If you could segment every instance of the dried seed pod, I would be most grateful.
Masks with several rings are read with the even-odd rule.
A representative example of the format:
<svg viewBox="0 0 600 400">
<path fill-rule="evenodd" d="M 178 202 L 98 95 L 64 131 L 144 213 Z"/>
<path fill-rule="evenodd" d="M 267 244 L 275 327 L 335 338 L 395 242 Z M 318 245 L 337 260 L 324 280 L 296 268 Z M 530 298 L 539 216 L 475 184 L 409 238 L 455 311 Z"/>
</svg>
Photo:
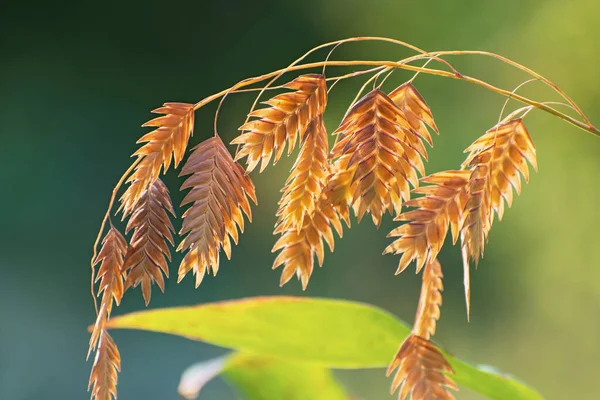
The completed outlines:
<svg viewBox="0 0 600 400">
<path fill-rule="evenodd" d="M 279 203 L 279 208 L 277 212 L 278 220 L 277 224 L 282 230 L 293 229 L 300 230 L 303 225 L 304 215 L 311 215 L 318 201 L 327 178 L 328 172 L 328 162 L 327 157 L 328 151 L 327 132 L 322 117 L 313 120 L 307 129 L 307 135 L 295 164 L 283 190 L 283 196 Z"/>
<path fill-rule="evenodd" d="M 408 396 L 413 400 L 428 400 L 433 398 L 444 400 L 454 400 L 453 396 L 447 389 L 459 390 L 454 381 L 445 373 L 455 373 L 443 355 L 429 339 L 435 334 L 437 321 L 439 317 L 443 290 L 441 264 L 436 260 L 428 263 L 423 270 L 423 280 L 416 319 L 412 332 L 404 341 L 387 371 L 388 376 L 397 368 L 398 370 L 393 380 L 391 391 L 393 394 L 400 387 L 399 399 L 404 399 Z"/>
<path fill-rule="evenodd" d="M 511 207 L 513 196 L 513 187 L 519 194 L 521 188 L 520 173 L 528 182 L 529 174 L 527 161 L 537 170 L 536 151 L 532 140 L 521 118 L 502 123 L 490 129 L 465 150 L 470 153 L 463 165 L 471 171 L 468 187 L 468 200 L 465 206 L 461 223 L 461 236 L 464 273 L 465 294 L 468 314 L 470 309 L 470 279 L 469 264 L 470 260 L 475 260 L 476 264 L 483 255 L 485 242 L 492 225 L 494 211 L 501 220 L 504 210 L 504 201 Z"/>
<path fill-rule="evenodd" d="M 152 283 L 156 283 L 164 293 L 164 282 L 163 273 L 167 278 L 169 274 L 167 258 L 170 262 L 171 257 L 167 240 L 172 247 L 174 228 L 167 212 L 175 215 L 167 187 L 158 178 L 142 195 L 133 210 L 127 225 L 126 233 L 132 229 L 134 230 L 122 269 L 127 275 L 125 283 L 125 290 L 131 287 L 136 287 L 141 284 L 142 293 L 147 306 L 150 300 Z"/>
<path fill-rule="evenodd" d="M 404 114 L 389 97 L 377 88 L 366 95 L 351 108 L 335 133 L 339 135 L 338 141 L 330 156 L 338 158 L 333 165 L 336 173 L 328 183 L 326 194 L 342 215 L 347 215 L 347 209 L 351 205 L 359 221 L 366 212 L 370 213 L 375 224 L 379 226 L 383 212 L 400 213 L 401 198 L 407 200 L 410 195 L 409 183 L 418 186 L 417 172 L 424 175 L 424 166 L 421 153 L 415 143 L 423 143 L 404 118 Z"/>
<path fill-rule="evenodd" d="M 242 145 L 235 157 L 236 161 L 247 156 L 247 172 L 253 171 L 260 161 L 260 171 L 262 172 L 273 158 L 275 164 L 283 153 L 287 142 L 288 148 L 288 154 L 293 150 L 298 140 L 303 140 L 312 121 L 323 114 L 327 100 L 327 88 L 324 75 L 308 74 L 299 77 L 283 86 L 296 91 L 279 94 L 264 103 L 271 107 L 255 110 L 248 116 L 254 118 L 238 128 L 244 132 L 230 143 Z"/>
<path fill-rule="evenodd" d="M 413 260 L 417 260 L 417 272 L 426 264 L 434 261 L 442 247 L 449 227 L 451 227 L 454 243 L 457 239 L 464 207 L 467 201 L 467 187 L 471 171 L 445 171 L 422 178 L 419 182 L 432 184 L 428 186 L 419 186 L 413 193 L 425 195 L 419 198 L 410 200 L 404 203 L 403 207 L 415 207 L 416 209 L 403 213 L 396 217 L 395 221 L 410 221 L 391 231 L 388 237 L 400 237 L 385 249 L 384 253 L 402 254 L 397 273 L 402 272 Z"/>
<path fill-rule="evenodd" d="M 100 306 L 94 327 L 90 339 L 88 354 L 95 349 L 106 322 L 110 316 L 113 306 L 113 302 L 119 305 L 124 292 L 124 288 L 122 270 L 124 259 L 127 249 L 127 242 L 121 233 L 111 225 L 109 230 L 102 241 L 102 248 L 94 261 L 94 265 L 101 263 L 95 277 L 94 282 L 100 281 L 97 296 L 102 295 Z"/>
<path fill-rule="evenodd" d="M 388 369 L 387 376 L 391 375 L 394 370 L 398 369 L 393 379 L 391 390 L 392 394 L 400 387 L 398 399 L 402 400 L 408 397 L 413 400 L 427 400 L 431 399 L 444 400 L 454 400 L 454 396 L 447 389 L 458 390 L 458 388 L 451 378 L 445 373 L 454 373 L 453 369 L 433 343 L 415 334 L 411 334 L 406 338 Z"/>
<path fill-rule="evenodd" d="M 141 126 L 146 127 L 156 127 L 156 129 L 148 133 L 139 139 L 137 143 L 146 143 L 134 153 L 140 160 L 135 169 L 127 181 L 130 185 L 121 197 L 121 205 L 124 215 L 130 214 L 146 190 L 159 176 L 161 169 L 166 173 L 172 162 L 176 169 L 183 158 L 190 137 L 193 133 L 194 123 L 194 105 L 185 103 L 164 103 L 163 107 L 157 108 L 151 112 L 165 115 L 152 119 Z"/>
<path fill-rule="evenodd" d="M 98 348 L 91 372 L 88 387 L 89 392 L 91 388 L 91 400 L 116 400 L 117 396 L 117 390 L 118 372 L 120 372 L 120 355 L 116 345 L 106 330 L 102 329 L 99 336 Z"/>
<path fill-rule="evenodd" d="M 235 162 L 219 137 L 215 136 L 200 143 L 189 157 L 182 170 L 181 175 L 190 175 L 183 184 L 181 190 L 191 188 L 182 202 L 182 206 L 191 203 L 193 204 L 183 215 L 181 235 L 187 234 L 178 247 L 178 251 L 187 251 L 179 267 L 178 282 L 192 269 L 196 277 L 196 287 L 199 286 L 207 270 L 217 274 L 219 263 L 219 253 L 222 248 L 227 257 L 231 256 L 231 238 L 236 244 L 238 239 L 238 227 L 243 233 L 244 223 L 242 212 L 251 221 L 251 211 L 248 197 L 256 203 L 254 185 L 241 166 Z"/>
</svg>

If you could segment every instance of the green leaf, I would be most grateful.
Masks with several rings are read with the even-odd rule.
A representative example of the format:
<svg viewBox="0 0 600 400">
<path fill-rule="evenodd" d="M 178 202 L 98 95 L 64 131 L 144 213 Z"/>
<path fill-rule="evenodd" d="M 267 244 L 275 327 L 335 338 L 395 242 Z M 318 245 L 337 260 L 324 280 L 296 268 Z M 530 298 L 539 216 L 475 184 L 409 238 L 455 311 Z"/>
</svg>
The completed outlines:
<svg viewBox="0 0 600 400">
<path fill-rule="evenodd" d="M 260 297 L 186 307 L 178 307 L 137 312 L 113 318 L 109 322 L 109 328 L 136 329 L 173 334 L 243 352 L 293 361 L 309 362 L 327 368 L 361 368 L 384 367 L 391 361 L 400 344 L 410 332 L 410 328 L 390 314 L 378 308 L 364 304 L 337 300 L 290 297 Z M 483 367 L 472 366 L 444 353 L 456 373 L 453 378 L 457 383 L 495 400 L 538 400 L 543 399 L 538 393 L 512 378 Z"/>
<path fill-rule="evenodd" d="M 178 392 L 186 399 L 195 399 L 204 385 L 219 374 L 241 395 L 244 400 L 271 400 L 275 399 L 298 400 L 348 400 L 348 396 L 342 388 L 334 379 L 330 371 L 325 368 L 307 363 L 280 360 L 268 357 L 238 353 L 229 356 L 196 364 L 190 367 L 183 373 Z"/>
<path fill-rule="evenodd" d="M 325 368 L 305 363 L 279 360 L 271 358 L 241 354 L 235 354 L 230 361 L 229 367 L 224 372 L 224 379 L 236 388 L 245 400 L 271 400 L 275 399 L 298 400 L 348 400 L 348 396 L 340 385 L 333 377 L 331 371 Z"/>
</svg>

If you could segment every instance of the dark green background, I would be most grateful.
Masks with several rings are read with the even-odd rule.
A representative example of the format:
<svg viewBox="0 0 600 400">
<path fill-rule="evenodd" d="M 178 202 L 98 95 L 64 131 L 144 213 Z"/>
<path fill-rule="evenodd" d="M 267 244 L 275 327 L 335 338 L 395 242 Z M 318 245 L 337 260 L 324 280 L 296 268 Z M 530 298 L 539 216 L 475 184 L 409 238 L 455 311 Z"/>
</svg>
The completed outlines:
<svg viewBox="0 0 600 400">
<path fill-rule="evenodd" d="M 284 66 L 316 44 L 349 36 L 380 35 L 406 40 L 426 49 L 483 49 L 504 54 L 535 69 L 555 81 L 576 100 L 595 123 L 600 125 L 600 37 L 597 26 L 600 4 L 597 0 L 421 1 L 364 0 L 122 2 L 117 1 L 3 2 L 0 6 L 0 168 L 2 217 L 0 221 L 0 399 L 84 399 L 90 364 L 85 362 L 88 334 L 84 328 L 95 319 L 89 291 L 89 264 L 92 244 L 112 188 L 128 165 L 151 109 L 166 101 L 194 102 L 241 79 Z M 502 222 L 494 226 L 484 260 L 473 277 L 472 323 L 466 324 L 458 248 L 447 247 L 441 255 L 446 277 L 445 301 L 437 338 L 449 351 L 473 362 L 489 364 L 517 376 L 540 390 L 549 399 L 594 399 L 600 397 L 597 379 L 600 374 L 600 249 L 597 243 L 600 155 L 600 140 L 541 112 L 533 112 L 526 122 L 537 146 L 540 169 Z M 260 204 L 230 262 L 223 259 L 218 278 L 208 277 L 197 291 L 190 277 L 178 285 L 171 279 L 163 296 L 155 289 L 151 307 L 188 304 L 254 295 L 302 293 L 296 280 L 279 290 L 279 272 L 271 272 L 274 216 L 280 188 L 291 165 L 290 158 L 255 178 Z M 306 295 L 346 298 L 375 303 L 412 322 L 419 289 L 418 278 L 410 271 L 394 278 L 397 256 L 381 256 L 388 231 L 395 225 L 388 216 L 378 231 L 366 220 L 347 233 L 323 267 L 314 273 Z M 415 82 L 432 108 L 442 133 L 430 154 L 429 172 L 457 167 L 463 158 L 462 150 L 496 121 L 504 99 L 469 84 L 422 75 Z M 192 362 L 222 354 L 222 350 L 172 337 L 133 332 L 115 332 L 124 362 L 118 391 L 121 399 L 177 399 L 176 388 L 180 372 Z M 479 76 L 512 90 L 526 76 L 482 57 L 451 59 L 462 72 Z M 389 380 L 379 371 L 339 373 L 340 377 L 360 399 L 388 399 Z M 341 47 L 335 55 L 340 58 L 400 59 L 409 53 L 392 45 L 358 44 Z M 253 97 L 240 95 L 225 102 L 219 130 L 227 142 L 234 136 Z M 335 129 L 359 81 L 340 85 L 331 97 L 327 126 Z M 193 144 L 212 135 L 212 106 L 198 113 Z M 219 382 L 210 384 L 200 398 L 235 399 L 232 391 Z M 118 314 L 144 307 L 138 290 L 127 293 Z M 553 93 L 534 84 L 522 92 L 541 100 L 557 100 Z M 172 170 L 165 179 L 178 205 L 180 181 Z M 411 76 L 399 71 L 386 88 Z M 462 390 L 458 399 L 479 398 Z M 177 254 L 170 274 L 176 275 Z"/>
</svg>

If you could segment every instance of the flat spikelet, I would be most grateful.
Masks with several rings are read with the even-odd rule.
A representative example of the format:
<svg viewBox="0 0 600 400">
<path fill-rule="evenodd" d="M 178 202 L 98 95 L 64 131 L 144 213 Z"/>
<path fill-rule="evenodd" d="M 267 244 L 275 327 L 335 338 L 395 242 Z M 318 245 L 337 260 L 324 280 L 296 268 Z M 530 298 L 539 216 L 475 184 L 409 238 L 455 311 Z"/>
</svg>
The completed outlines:
<svg viewBox="0 0 600 400">
<path fill-rule="evenodd" d="M 483 163 L 475 166 L 470 175 L 468 186 L 468 199 L 463 214 L 463 218 L 461 222 L 461 234 L 463 245 L 469 256 L 477 262 L 481 256 L 483 258 L 485 240 L 490 229 L 491 212 L 490 193 L 490 166 Z"/>
<path fill-rule="evenodd" d="M 521 188 L 521 173 L 527 182 L 529 178 L 528 161 L 537 171 L 536 151 L 532 140 L 521 119 L 515 119 L 498 125 L 489 130 L 465 150 L 470 153 L 463 165 L 471 170 L 468 188 L 469 199 L 465 207 L 461 224 L 461 236 L 465 286 L 465 293 L 468 311 L 470 302 L 469 261 L 474 259 L 477 264 L 480 257 L 483 257 L 485 240 L 492 225 L 494 211 L 501 220 L 504 210 L 504 201 L 511 207 L 513 196 L 513 187 L 519 195 Z"/>
<path fill-rule="evenodd" d="M 359 222 L 366 212 L 370 212 L 374 223 L 378 226 L 385 211 L 400 213 L 401 199 L 408 199 L 410 195 L 409 183 L 418 186 L 417 172 L 424 176 L 424 166 L 421 153 L 415 147 L 423 148 L 421 140 L 411 128 L 404 118 L 404 114 L 389 97 L 377 88 L 358 101 L 348 112 L 339 127 L 334 133 L 339 135 L 338 141 L 332 150 L 330 157 L 336 158 L 333 171 L 337 171 L 328 184 L 326 195 L 342 215 L 346 217 L 348 207 L 352 206 Z M 418 147 L 413 143 L 421 143 Z"/>
<path fill-rule="evenodd" d="M 185 103 L 164 103 L 163 106 L 152 111 L 153 113 L 164 114 L 145 123 L 142 127 L 156 127 L 156 129 L 148 133 L 139 139 L 137 143 L 146 143 L 132 155 L 142 159 L 128 179 L 129 186 L 121 198 L 121 205 L 124 215 L 129 215 L 146 190 L 158 177 L 162 168 L 163 172 L 167 171 L 172 161 L 175 168 L 179 165 L 185 153 L 189 137 L 193 134 L 194 120 L 194 105 Z"/>
<path fill-rule="evenodd" d="M 238 227 L 243 233 L 244 223 L 242 212 L 251 220 L 251 212 L 248 196 L 256 203 L 254 185 L 241 166 L 235 162 L 219 137 L 215 136 L 204 141 L 195 147 L 181 171 L 181 175 L 190 175 L 183 184 L 181 190 L 191 188 L 181 205 L 193 204 L 183 215 L 183 221 L 180 235 L 187 234 L 178 247 L 178 251 L 188 250 L 179 267 L 178 276 L 179 282 L 191 269 L 196 277 L 196 287 L 199 286 L 207 270 L 217 274 L 219 263 L 219 251 L 223 249 L 227 257 L 231 257 L 231 246 L 230 237 L 237 245 L 238 235 Z"/>
<path fill-rule="evenodd" d="M 418 308 L 415 320 L 415 325 L 413 329 L 413 333 L 420 337 L 429 340 L 435 334 L 437 321 L 440 319 L 440 307 L 442 306 L 443 276 L 441 265 L 437 259 L 427 264 L 423 270 L 422 285 Z"/>
<path fill-rule="evenodd" d="M 404 202 L 403 207 L 415 207 L 416 209 L 397 215 L 395 221 L 410 221 L 391 231 L 387 237 L 400 237 L 385 249 L 384 253 L 402 254 L 397 273 L 403 272 L 414 259 L 417 263 L 417 273 L 425 264 L 434 262 L 443 245 L 448 229 L 452 228 L 453 241 L 456 242 L 458 235 L 464 207 L 467 201 L 467 187 L 471 172 L 455 170 L 436 173 L 423 178 L 419 182 L 432 184 L 428 186 L 420 186 L 412 192 L 425 196 Z"/>
<path fill-rule="evenodd" d="M 388 377 L 397 367 L 398 369 L 393 381 L 391 390 L 393 394 L 400 386 L 399 399 L 405 399 L 408 395 L 413 400 L 428 400 L 433 399 L 450 400 L 455 399 L 448 389 L 458 390 L 456 384 L 444 373 L 454 373 L 452 368 L 440 352 L 429 339 L 435 334 L 436 325 L 440 315 L 440 308 L 442 304 L 443 278 L 441 266 L 437 259 L 427 264 L 423 270 L 423 282 L 415 324 L 411 335 L 406 338 L 388 369 L 387 373 Z"/>
<path fill-rule="evenodd" d="M 398 369 L 392 383 L 391 392 L 393 393 L 400 387 L 398 399 L 402 400 L 410 396 L 410 400 L 454 400 L 454 396 L 447 389 L 459 390 L 456 384 L 444 373 L 454 373 L 453 369 L 433 343 L 415 334 L 411 334 L 404 341 L 387 371 L 388 377 L 396 368 Z"/>
<path fill-rule="evenodd" d="M 96 354 L 89 381 L 88 388 L 89 392 L 91 388 L 91 400 L 111 400 L 117 398 L 117 390 L 118 372 L 120 372 L 120 355 L 116 345 L 106 330 L 102 329 L 99 338 L 98 350 Z"/>
<path fill-rule="evenodd" d="M 425 140 L 431 145 L 433 145 L 432 139 L 426 126 L 428 126 L 439 134 L 439 131 L 434 121 L 432 113 L 424 99 L 411 82 L 406 82 L 390 93 L 389 96 L 394 103 L 403 111 L 405 119 L 411 127 L 421 138 Z"/>
<path fill-rule="evenodd" d="M 260 172 L 265 169 L 272 157 L 275 163 L 279 160 L 287 143 L 288 147 L 288 154 L 293 150 L 298 139 L 303 140 L 310 124 L 313 120 L 323 114 L 327 100 L 327 88 L 324 76 L 315 74 L 302 75 L 283 86 L 294 91 L 280 94 L 265 102 L 270 107 L 256 110 L 248 115 L 254 119 L 238 128 L 244 132 L 230 143 L 242 145 L 235 157 L 236 161 L 247 156 L 247 172 L 253 171 L 260 161 Z"/>
<path fill-rule="evenodd" d="M 109 230 L 103 240 L 101 249 L 94 262 L 94 265 L 101 263 L 95 278 L 95 282 L 99 282 L 98 296 L 102 295 L 100 307 L 94 327 L 92 331 L 88 353 L 95 349 L 106 322 L 110 316 L 113 306 L 113 302 L 119 305 L 124 292 L 123 280 L 123 276 L 121 271 L 127 249 L 127 242 L 121 233 L 111 225 Z"/>
<path fill-rule="evenodd" d="M 332 206 L 325 202 L 325 198 L 321 200 L 311 214 L 305 213 L 301 230 L 293 228 L 284 231 L 281 225 L 275 230 L 275 234 L 283 233 L 273 247 L 272 252 L 280 251 L 273 264 L 273 269 L 283 265 L 283 269 L 280 281 L 281 287 L 286 283 L 296 274 L 300 280 L 304 291 L 307 286 L 314 267 L 314 257 L 316 256 L 321 267 L 324 259 L 324 240 L 329 247 L 330 251 L 334 251 L 334 238 L 332 226 L 340 237 L 342 236 L 342 226 L 340 218 Z"/>
<path fill-rule="evenodd" d="M 295 164 L 283 190 L 283 196 L 279 203 L 279 208 L 277 213 L 280 230 L 294 229 L 299 230 L 303 227 L 304 215 L 311 215 L 320 196 L 328 174 L 328 140 L 325 126 L 321 116 L 311 121 L 307 130 L 307 135 Z"/>
<path fill-rule="evenodd" d="M 142 293 L 147 306 L 150 300 L 152 283 L 156 283 L 164 293 L 164 280 L 163 273 L 167 278 L 169 274 L 167 260 L 172 260 L 167 241 L 173 246 L 173 236 L 174 228 L 167 212 L 175 215 L 167 187 L 157 178 L 142 195 L 137 203 L 127 224 L 126 233 L 133 229 L 134 231 L 124 262 L 123 271 L 127 276 L 125 283 L 125 290 L 131 287 L 136 287 L 141 284 Z"/>
<path fill-rule="evenodd" d="M 327 133 L 321 116 L 312 121 L 307 130 L 307 136 L 285 188 L 278 212 L 279 219 L 274 234 L 282 234 L 273 247 L 272 252 L 280 251 L 273 264 L 273 269 L 283 265 L 280 286 L 286 283 L 296 274 L 305 290 L 314 268 L 314 259 L 316 255 L 320 267 L 323 263 L 325 251 L 323 241 L 327 243 L 332 252 L 334 248 L 334 240 L 333 229 L 342 237 L 342 226 L 339 216 L 326 197 L 322 196 L 325 185 L 330 176 L 327 157 L 328 149 Z"/>
<path fill-rule="evenodd" d="M 528 161 L 537 172 L 536 150 L 533 142 L 521 118 L 500 124 L 489 130 L 465 150 L 471 152 L 464 164 L 471 167 L 482 164 L 488 164 L 490 169 L 491 199 L 491 205 L 501 221 L 504 211 L 504 201 L 510 208 L 513 198 L 513 187 L 519 195 L 521 188 L 520 173 L 528 183 L 529 179 Z"/>
</svg>

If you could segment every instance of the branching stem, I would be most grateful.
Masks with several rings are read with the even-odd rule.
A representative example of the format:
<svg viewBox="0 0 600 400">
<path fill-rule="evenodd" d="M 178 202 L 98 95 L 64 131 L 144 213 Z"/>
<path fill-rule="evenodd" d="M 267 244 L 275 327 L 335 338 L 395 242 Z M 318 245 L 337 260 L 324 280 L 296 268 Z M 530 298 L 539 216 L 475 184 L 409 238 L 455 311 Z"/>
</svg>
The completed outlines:
<svg viewBox="0 0 600 400">
<path fill-rule="evenodd" d="M 565 98 L 578 112 L 586 122 L 582 122 L 547 105 L 517 94 L 505 89 L 500 88 L 479 79 L 462 74 L 458 75 L 452 72 L 437 69 L 425 68 L 408 64 L 410 62 L 430 57 L 434 54 L 440 54 L 440 52 L 436 52 L 426 56 L 421 55 L 408 58 L 404 60 L 396 62 L 392 61 L 371 61 L 367 60 L 314 62 L 312 63 L 300 64 L 293 67 L 275 71 L 270 73 L 248 79 L 240 82 L 230 88 L 214 94 L 203 99 L 194 105 L 194 109 L 197 110 L 209 103 L 221 97 L 227 93 L 249 85 L 255 84 L 278 75 L 284 71 L 289 72 L 323 67 L 324 65 L 345 67 L 350 66 L 366 66 L 381 67 L 381 66 L 401 69 L 460 80 L 472 83 L 504 96 L 512 98 L 518 101 L 549 113 L 581 129 L 600 137 L 600 130 L 588 122 L 588 119 L 584 117 L 579 108 L 575 106 L 571 99 L 565 96 Z M 540 80 L 547 82 L 545 78 Z"/>
<path fill-rule="evenodd" d="M 600 137 L 600 130 L 593 125 L 574 101 L 554 83 L 529 68 L 507 58 L 494 53 L 483 51 L 440 51 L 428 52 L 403 41 L 381 37 L 355 37 L 327 43 L 314 47 L 292 63 L 288 67 L 240 81 L 231 87 L 204 98 L 194 105 L 194 110 L 198 110 L 207 104 L 231 93 L 260 91 L 252 106 L 253 109 L 259 101 L 260 95 L 269 89 L 280 88 L 270 86 L 285 73 L 310 69 L 332 67 L 373 67 L 368 69 L 326 79 L 334 81 L 333 86 L 341 80 L 369 73 L 376 72 L 366 83 L 371 82 L 384 73 L 399 69 L 412 71 L 418 74 L 429 74 L 469 82 L 506 97 L 514 99 L 527 105 L 525 108 L 536 108 L 549 113 L 583 130 Z M 569 104 L 558 103 L 573 109 L 582 119 L 581 121 L 550 106 L 553 102 L 539 102 L 505 89 L 500 88 L 477 78 L 461 74 L 447 61 L 440 57 L 447 55 L 480 55 L 494 58 L 527 73 L 535 79 L 541 81 L 562 96 Z M 329 60 L 329 56 L 325 61 L 307 63 L 301 64 L 301 61 L 311 54 L 321 49 L 333 47 L 332 51 L 343 43 L 358 42 L 375 41 L 392 43 L 413 50 L 419 54 L 397 61 L 356 60 L 348 61 Z M 108 209 L 103 219 L 99 233 L 94 243 L 93 256 L 91 261 L 93 274 L 94 270 L 93 264 L 97 256 L 97 248 L 119 190 L 125 181 L 141 160 L 139 156 L 122 176 L 112 192 Z M 447 66 L 451 71 L 425 67 L 432 59 Z M 263 88 L 246 88 L 250 86 L 271 79 Z M 426 64 L 421 67 L 410 64 L 420 60 L 428 60 Z M 97 309 L 93 280 L 91 293 L 94 298 L 94 303 Z"/>
</svg>

